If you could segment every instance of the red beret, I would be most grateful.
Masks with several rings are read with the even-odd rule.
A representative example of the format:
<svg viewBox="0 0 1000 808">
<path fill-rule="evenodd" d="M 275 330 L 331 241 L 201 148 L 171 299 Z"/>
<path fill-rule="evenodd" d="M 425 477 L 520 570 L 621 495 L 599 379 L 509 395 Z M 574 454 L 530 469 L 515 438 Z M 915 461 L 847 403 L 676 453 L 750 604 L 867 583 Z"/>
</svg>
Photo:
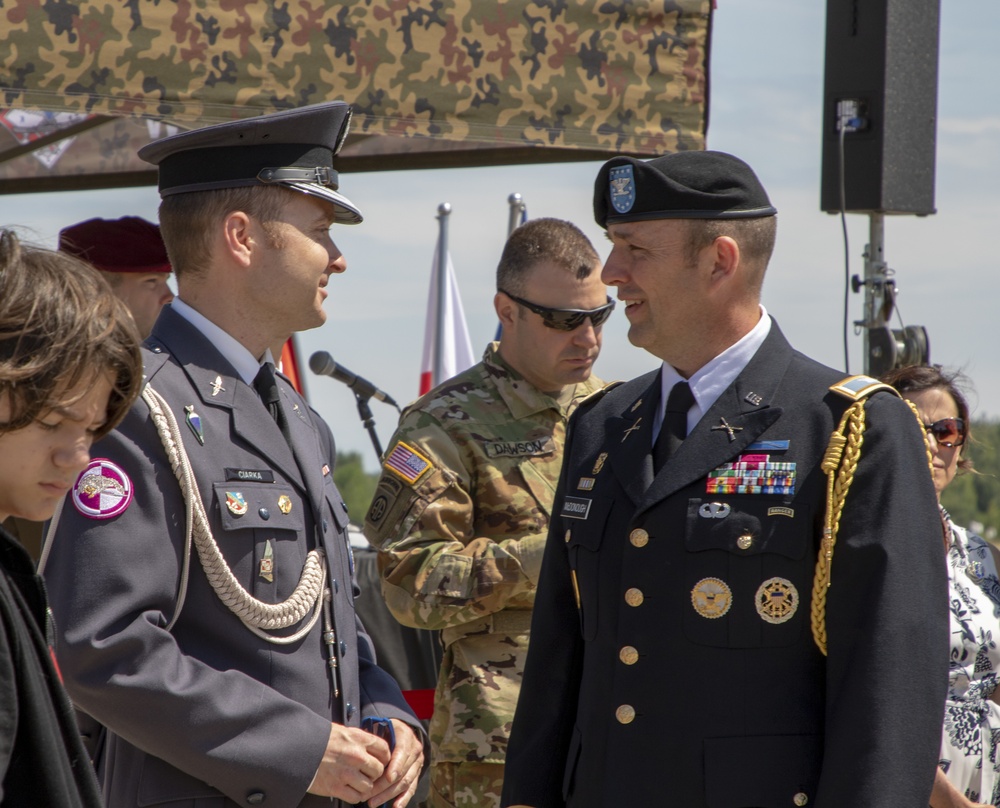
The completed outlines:
<svg viewBox="0 0 1000 808">
<path fill-rule="evenodd" d="M 102 271 L 141 273 L 159 272 L 170 273 L 171 268 L 158 226 L 139 217 L 127 216 L 116 220 L 94 218 L 63 229 L 59 236 L 59 250 L 83 259 Z"/>
</svg>

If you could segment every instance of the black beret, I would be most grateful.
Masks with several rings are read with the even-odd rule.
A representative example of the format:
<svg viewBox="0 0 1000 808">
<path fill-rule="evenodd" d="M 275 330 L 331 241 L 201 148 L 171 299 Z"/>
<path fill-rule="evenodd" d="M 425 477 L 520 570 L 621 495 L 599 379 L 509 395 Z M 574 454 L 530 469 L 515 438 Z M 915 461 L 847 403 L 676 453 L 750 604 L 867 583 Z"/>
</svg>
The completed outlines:
<svg viewBox="0 0 1000 808">
<path fill-rule="evenodd" d="M 140 148 L 138 157 L 159 167 L 159 190 L 162 197 L 182 193 L 259 185 L 279 185 L 324 199 L 334 204 L 338 223 L 359 224 L 363 218 L 356 206 L 338 192 L 339 178 L 333 167 L 333 158 L 340 149 L 349 129 L 352 108 L 343 101 L 333 101 L 205 127 L 161 139 Z"/>
<path fill-rule="evenodd" d="M 772 217 L 776 212 L 757 176 L 745 162 L 729 154 L 712 151 L 683 151 L 645 161 L 623 156 L 613 158 L 601 167 L 595 184 L 594 209 L 595 220 L 602 228 L 613 223 L 659 219 L 720 219 Z"/>
</svg>

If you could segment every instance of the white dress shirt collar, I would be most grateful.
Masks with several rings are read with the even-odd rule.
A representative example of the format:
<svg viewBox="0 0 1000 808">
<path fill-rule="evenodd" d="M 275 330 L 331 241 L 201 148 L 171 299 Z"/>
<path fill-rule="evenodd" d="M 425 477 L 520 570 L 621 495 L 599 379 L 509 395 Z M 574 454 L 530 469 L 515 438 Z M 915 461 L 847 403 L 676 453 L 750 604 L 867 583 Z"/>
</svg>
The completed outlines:
<svg viewBox="0 0 1000 808">
<path fill-rule="evenodd" d="M 772 321 L 763 305 L 760 305 L 761 316 L 754 328 L 738 341 L 707 363 L 688 379 L 695 402 L 688 413 L 688 433 L 745 368 L 764 342 L 769 333 Z M 664 361 L 661 373 L 661 401 L 663 405 L 659 408 L 654 425 L 654 442 L 663 420 L 666 401 L 675 383 L 686 380 L 672 366 Z"/>
<path fill-rule="evenodd" d="M 235 369 L 240 378 L 248 385 L 252 385 L 262 363 L 251 354 L 249 350 L 236 339 L 178 297 L 169 304 L 173 310 L 187 321 L 206 337 Z M 263 361 L 273 361 L 269 349 L 263 357 Z"/>
</svg>

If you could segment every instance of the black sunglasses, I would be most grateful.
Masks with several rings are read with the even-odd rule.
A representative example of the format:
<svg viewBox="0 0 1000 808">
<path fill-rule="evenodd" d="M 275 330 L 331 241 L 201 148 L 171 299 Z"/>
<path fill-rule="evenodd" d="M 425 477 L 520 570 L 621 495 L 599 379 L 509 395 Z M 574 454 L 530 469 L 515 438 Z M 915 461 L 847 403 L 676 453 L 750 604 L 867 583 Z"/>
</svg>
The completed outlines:
<svg viewBox="0 0 1000 808">
<path fill-rule="evenodd" d="M 592 325 L 595 329 L 601 326 L 610 316 L 615 306 L 615 302 L 609 295 L 605 305 L 590 310 L 568 309 L 547 307 L 535 304 L 514 295 L 501 289 L 500 291 L 519 304 L 542 317 L 544 325 L 550 328 L 561 331 L 573 331 L 582 325 L 587 318 L 591 320 Z"/>
<path fill-rule="evenodd" d="M 965 424 L 963 418 L 945 418 L 930 424 L 923 424 L 924 430 L 933 435 L 938 445 L 951 448 L 963 445 L 965 440 Z"/>
</svg>

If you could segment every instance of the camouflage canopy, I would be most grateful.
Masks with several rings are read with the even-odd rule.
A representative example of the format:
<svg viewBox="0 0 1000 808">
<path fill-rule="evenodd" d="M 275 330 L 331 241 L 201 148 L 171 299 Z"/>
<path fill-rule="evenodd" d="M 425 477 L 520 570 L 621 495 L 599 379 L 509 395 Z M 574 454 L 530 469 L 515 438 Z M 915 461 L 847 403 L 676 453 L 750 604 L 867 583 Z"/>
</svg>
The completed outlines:
<svg viewBox="0 0 1000 808">
<path fill-rule="evenodd" d="M 155 173 L 134 155 L 139 146 L 169 132 L 331 99 L 347 100 L 356 108 L 352 133 L 337 163 L 341 171 L 597 159 L 620 153 L 645 156 L 705 147 L 711 0 L 339 0 L 0 0 L 0 143 L 0 193 L 155 183 Z"/>
</svg>

